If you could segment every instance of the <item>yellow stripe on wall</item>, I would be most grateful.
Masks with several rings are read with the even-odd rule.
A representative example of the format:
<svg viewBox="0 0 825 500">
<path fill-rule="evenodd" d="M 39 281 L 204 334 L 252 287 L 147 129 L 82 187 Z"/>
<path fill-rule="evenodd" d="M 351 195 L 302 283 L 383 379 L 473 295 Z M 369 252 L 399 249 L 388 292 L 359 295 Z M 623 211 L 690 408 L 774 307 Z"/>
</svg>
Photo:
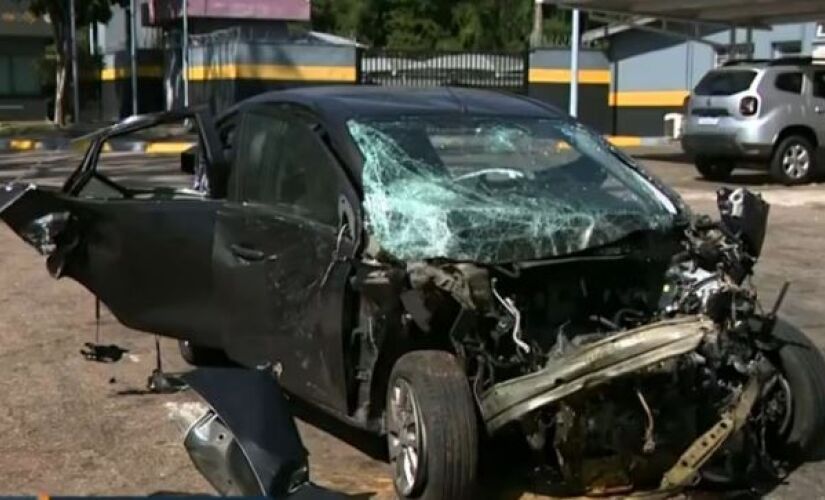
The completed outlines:
<svg viewBox="0 0 825 500">
<path fill-rule="evenodd" d="M 675 90 L 671 91 L 625 91 L 611 92 L 609 96 L 609 105 L 621 107 L 679 107 L 683 106 L 685 98 L 689 95 L 689 91 L 685 90 Z"/>
<path fill-rule="evenodd" d="M 572 72 L 568 69 L 535 68 L 529 70 L 528 78 L 530 83 L 571 83 Z M 609 84 L 611 81 L 611 72 L 607 69 L 586 69 L 578 71 L 579 79 L 579 83 L 586 84 Z"/>
<path fill-rule="evenodd" d="M 304 66 L 282 65 L 246 64 L 230 64 L 218 66 L 193 66 L 189 68 L 188 74 L 190 81 L 199 81 L 229 79 L 280 80 L 305 81 L 327 81 L 354 82 L 356 78 L 356 70 L 354 66 Z"/>
<path fill-rule="evenodd" d="M 116 67 L 112 68 L 105 68 L 100 71 L 100 79 L 103 81 L 111 81 L 130 78 L 131 74 L 131 68 L 127 67 Z M 160 66 L 140 66 L 138 69 L 138 77 L 149 78 L 163 78 L 163 68 Z"/>
<path fill-rule="evenodd" d="M 188 75 L 190 81 L 202 81 L 228 79 L 277 80 L 296 81 L 323 81 L 354 82 L 356 78 L 356 70 L 354 66 L 303 66 L 281 65 L 245 64 L 230 64 L 217 66 L 193 66 L 189 68 Z M 104 81 L 111 81 L 129 78 L 132 72 L 129 67 L 106 68 L 101 71 L 100 78 Z M 138 68 L 138 77 L 163 78 L 163 68 L 159 66 L 146 66 Z"/>
</svg>

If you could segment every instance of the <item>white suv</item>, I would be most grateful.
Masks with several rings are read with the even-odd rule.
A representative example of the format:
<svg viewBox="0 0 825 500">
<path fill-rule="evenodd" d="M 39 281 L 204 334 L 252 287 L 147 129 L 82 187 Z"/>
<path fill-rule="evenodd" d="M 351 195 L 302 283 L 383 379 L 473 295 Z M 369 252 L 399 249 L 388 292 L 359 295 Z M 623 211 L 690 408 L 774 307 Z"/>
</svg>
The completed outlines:
<svg viewBox="0 0 825 500">
<path fill-rule="evenodd" d="M 817 157 L 821 147 L 825 145 L 825 65 L 819 65 L 813 58 L 794 58 L 769 61 L 751 60 L 735 61 L 708 73 L 696 87 L 686 103 L 686 118 L 682 143 L 684 150 L 694 158 L 697 169 L 704 177 L 713 180 L 724 180 L 737 166 L 768 168 L 775 179 L 785 184 L 799 184 L 807 182 L 817 175 Z"/>
</svg>

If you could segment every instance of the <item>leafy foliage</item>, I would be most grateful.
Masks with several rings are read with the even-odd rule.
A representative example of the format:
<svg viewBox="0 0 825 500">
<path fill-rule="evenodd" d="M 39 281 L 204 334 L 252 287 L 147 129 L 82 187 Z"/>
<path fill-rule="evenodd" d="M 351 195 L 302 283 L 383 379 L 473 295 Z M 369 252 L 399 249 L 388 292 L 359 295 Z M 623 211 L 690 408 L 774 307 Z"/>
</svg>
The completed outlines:
<svg viewBox="0 0 825 500">
<path fill-rule="evenodd" d="M 315 29 L 355 38 L 370 45 L 395 49 L 437 49 L 516 50 L 526 47 L 532 24 L 534 0 L 313 0 L 313 24 Z M 555 31 L 567 24 L 566 17 L 558 13 L 551 16 L 545 24 L 545 31 Z"/>
</svg>

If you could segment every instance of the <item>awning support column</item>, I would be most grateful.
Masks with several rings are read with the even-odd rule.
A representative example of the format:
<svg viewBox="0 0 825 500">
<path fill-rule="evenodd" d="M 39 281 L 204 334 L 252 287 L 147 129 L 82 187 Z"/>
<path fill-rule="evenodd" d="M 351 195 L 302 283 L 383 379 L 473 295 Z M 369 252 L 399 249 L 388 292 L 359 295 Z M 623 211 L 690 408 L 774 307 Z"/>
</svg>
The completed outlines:
<svg viewBox="0 0 825 500">
<path fill-rule="evenodd" d="M 572 14 L 571 39 L 570 38 L 571 52 L 570 72 L 571 76 L 569 98 L 569 114 L 576 118 L 578 113 L 579 56 L 581 35 L 580 30 L 580 9 L 573 9 Z"/>
</svg>

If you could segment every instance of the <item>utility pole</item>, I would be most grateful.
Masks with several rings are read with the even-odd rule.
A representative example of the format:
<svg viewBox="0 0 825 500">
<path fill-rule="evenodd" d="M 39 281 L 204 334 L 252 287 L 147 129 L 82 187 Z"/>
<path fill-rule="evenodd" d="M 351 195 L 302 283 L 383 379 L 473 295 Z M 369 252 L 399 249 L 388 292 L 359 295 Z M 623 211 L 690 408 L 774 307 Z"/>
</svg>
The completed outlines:
<svg viewBox="0 0 825 500">
<path fill-rule="evenodd" d="M 138 105 L 138 72 L 137 49 L 137 23 L 136 0 L 130 0 L 130 45 L 131 67 L 131 83 L 132 105 L 132 115 L 137 115 L 139 110 Z"/>
<path fill-rule="evenodd" d="M 73 95 L 73 109 L 74 123 L 79 123 L 80 119 L 79 79 L 78 68 L 78 58 L 76 38 L 76 27 L 75 0 L 69 0 L 69 38 L 71 58 L 72 83 Z"/>
<path fill-rule="evenodd" d="M 530 38 L 530 43 L 531 47 L 538 47 L 542 45 L 543 41 L 543 0 L 535 0 L 534 7 L 533 26 Z"/>
<path fill-rule="evenodd" d="M 580 42 L 581 38 L 580 33 L 580 10 L 577 8 L 572 10 L 572 21 L 570 45 L 571 45 L 571 63 L 570 65 L 571 77 L 569 97 L 569 114 L 573 117 L 577 117 L 578 113 L 579 75 L 579 62 Z"/>
<path fill-rule="evenodd" d="M 184 107 L 189 107 L 189 47 L 188 4 L 188 0 L 182 0 L 182 32 L 182 61 L 183 87 Z"/>
</svg>

